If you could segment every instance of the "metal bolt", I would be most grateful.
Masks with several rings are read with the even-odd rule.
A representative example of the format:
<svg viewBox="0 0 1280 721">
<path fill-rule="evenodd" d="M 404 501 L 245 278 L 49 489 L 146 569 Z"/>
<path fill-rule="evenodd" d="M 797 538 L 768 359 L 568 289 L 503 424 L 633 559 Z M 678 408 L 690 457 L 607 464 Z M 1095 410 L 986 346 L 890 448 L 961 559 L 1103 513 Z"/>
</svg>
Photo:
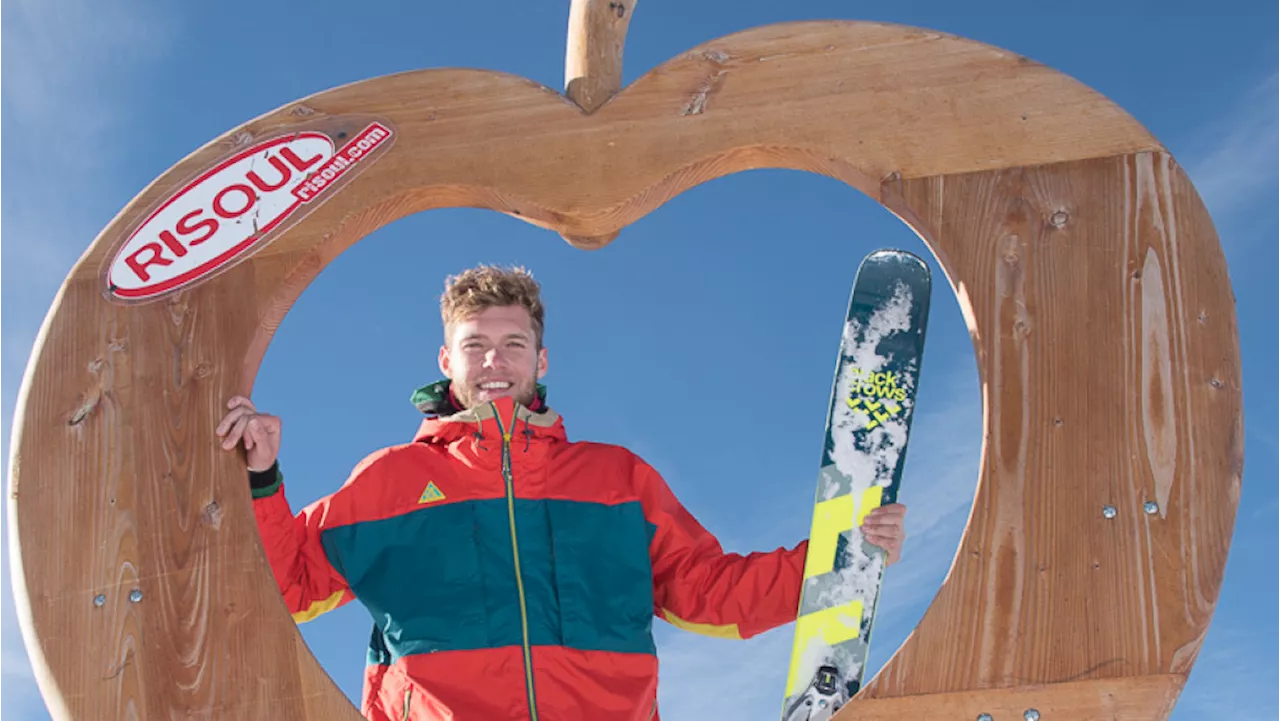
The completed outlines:
<svg viewBox="0 0 1280 721">
<path fill-rule="evenodd" d="M 993 721 L 993 717 L 989 714 L 985 713 L 980 713 L 977 717 L 976 721 Z"/>
<path fill-rule="evenodd" d="M 106 596 L 102 594 L 98 594 L 93 600 L 94 605 L 97 607 L 101 607 L 105 605 L 106 601 Z"/>
<path fill-rule="evenodd" d="M 1025 721 L 1039 721 L 1040 717 L 1040 713 L 1036 709 L 1032 708 L 1028 709 L 1024 712 L 1024 717 Z"/>
<path fill-rule="evenodd" d="M 1103 507 L 1102 513 L 1105 519 L 1112 519 L 1116 517 L 1117 513 L 1117 509 L 1113 506 L 1108 505 Z"/>
<path fill-rule="evenodd" d="M 1158 504 L 1154 501 L 1148 501 L 1144 503 L 1144 511 L 1149 515 L 1157 513 L 1159 510 Z"/>
<path fill-rule="evenodd" d="M 1054 213 L 1053 213 L 1050 219 L 1051 224 L 1059 228 L 1065 226 L 1069 218 L 1069 213 L 1060 210 Z"/>
<path fill-rule="evenodd" d="M 133 589 L 130 594 L 129 599 L 132 603 L 137 603 L 141 601 L 143 597 L 142 591 L 139 589 Z"/>
</svg>

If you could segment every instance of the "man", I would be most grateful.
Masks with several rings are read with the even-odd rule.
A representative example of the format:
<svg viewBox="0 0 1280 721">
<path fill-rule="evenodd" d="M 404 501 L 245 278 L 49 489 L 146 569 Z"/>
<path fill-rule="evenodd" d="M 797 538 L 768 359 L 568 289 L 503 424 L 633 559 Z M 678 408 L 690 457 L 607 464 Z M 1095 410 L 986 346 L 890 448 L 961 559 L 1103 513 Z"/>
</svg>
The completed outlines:
<svg viewBox="0 0 1280 721">
<path fill-rule="evenodd" d="M 722 637 L 747 638 L 796 619 L 807 541 L 768 553 L 730 554 L 683 508 L 656 470 L 622 447 L 567 439 L 561 417 L 548 407 L 541 383 L 548 367 L 539 286 L 528 272 L 482 266 L 448 279 L 441 304 L 445 338 L 438 361 L 445 379 L 416 391 L 412 400 L 426 416 L 412 442 L 381 449 L 361 461 L 341 488 L 293 515 L 284 494 L 279 462 L 281 419 L 257 412 L 248 398 L 233 398 L 217 432 L 226 451 L 244 444 L 258 525 L 276 581 L 298 623 L 358 598 L 375 620 L 364 682 L 362 712 L 373 721 L 445 719 L 656 720 L 658 664 L 650 626 L 655 615 L 681 628 Z M 903 542 L 903 506 L 881 507 L 867 517 L 863 531 L 896 562 Z"/>
</svg>

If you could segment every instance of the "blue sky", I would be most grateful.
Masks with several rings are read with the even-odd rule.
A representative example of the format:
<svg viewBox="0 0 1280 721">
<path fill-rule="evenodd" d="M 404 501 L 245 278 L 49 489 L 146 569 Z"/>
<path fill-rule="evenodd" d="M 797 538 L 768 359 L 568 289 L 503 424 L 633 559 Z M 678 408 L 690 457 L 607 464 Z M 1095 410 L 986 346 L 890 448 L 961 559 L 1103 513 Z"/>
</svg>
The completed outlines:
<svg viewBox="0 0 1280 721">
<path fill-rule="evenodd" d="M 553 234 L 490 212 L 454 209 L 408 217 L 368 237 L 331 265 L 303 295 L 276 335 L 257 380 L 256 402 L 285 419 L 283 462 L 294 507 L 337 488 L 353 464 L 374 448 L 408 439 L 418 420 L 407 394 L 437 376 L 438 296 L 444 275 L 477 262 L 523 263 L 542 280 L 549 309 L 550 397 L 573 437 L 626 444 L 659 468 L 688 507 L 730 550 L 746 552 L 794 545 L 806 532 L 840 321 L 857 262 L 879 246 L 929 253 L 911 231 L 873 201 L 830 179 L 788 171 L 757 171 L 719 179 L 683 194 L 632 226 L 610 248 L 594 253 L 577 252 Z M 312 3 L 306 13 L 282 2 L 165 3 L 13 0 L 3 8 L 3 194 L 2 415 L 6 458 L 16 395 L 37 329 L 60 283 L 89 242 L 142 187 L 207 140 L 281 104 L 344 83 L 419 67 L 450 66 L 501 69 L 561 88 L 567 3 Z M 1074 76 L 1118 102 L 1163 141 L 1189 171 L 1214 215 L 1229 263 L 1238 305 L 1244 369 L 1247 444 L 1243 496 L 1217 615 L 1173 719 L 1219 718 L 1226 698 L 1237 720 L 1277 718 L 1277 46 L 1275 6 L 1251 0 L 1192 3 L 1115 0 L 1061 4 L 994 2 L 805 3 L 645 0 L 638 5 L 627 42 L 625 82 L 694 44 L 751 26 L 807 18 L 871 19 L 931 27 L 1009 48 Z M 935 263 L 936 287 L 919 407 L 901 500 L 909 505 L 905 558 L 889 575 L 873 644 L 873 664 L 882 664 L 916 624 L 946 573 L 968 514 L 979 462 L 981 412 L 973 350 L 956 302 Z M 703 639 L 659 624 L 664 718 L 776 719 L 791 639 L 790 626 L 743 643 Z M 304 637 L 344 691 L 357 698 L 369 624 L 367 613 L 354 604 L 303 627 Z M 0 636 L 5 718 L 46 719 L 13 614 L 5 548 Z"/>
</svg>

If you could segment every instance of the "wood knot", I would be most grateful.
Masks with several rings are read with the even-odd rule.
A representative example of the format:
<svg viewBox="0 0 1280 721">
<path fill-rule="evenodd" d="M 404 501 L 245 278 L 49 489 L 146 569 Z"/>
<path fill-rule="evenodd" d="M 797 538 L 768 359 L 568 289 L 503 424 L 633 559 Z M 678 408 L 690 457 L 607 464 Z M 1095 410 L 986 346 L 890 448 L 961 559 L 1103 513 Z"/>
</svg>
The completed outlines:
<svg viewBox="0 0 1280 721">
<path fill-rule="evenodd" d="M 313 115 L 315 111 L 311 108 L 305 105 L 297 105 L 290 110 L 290 114 L 296 117 L 304 117 Z"/>
<path fill-rule="evenodd" d="M 702 58 L 703 58 L 717 64 L 722 64 L 728 60 L 730 56 L 725 51 L 714 49 L 713 49 L 702 52 Z"/>
<path fill-rule="evenodd" d="M 81 423 L 92 414 L 98 405 L 101 399 L 101 388 L 94 388 L 82 398 L 81 402 L 72 412 L 68 420 L 68 426 L 75 426 Z"/>
<path fill-rule="evenodd" d="M 624 17 L 626 13 L 626 5 L 620 2 L 610 2 L 609 6 L 619 20 Z"/>
<path fill-rule="evenodd" d="M 197 379 L 204 379 L 212 375 L 213 371 L 211 366 L 208 362 L 203 362 L 198 364 L 194 374 Z"/>
<path fill-rule="evenodd" d="M 1055 427 L 1059 427 L 1063 426 L 1063 420 L 1059 417 L 1055 417 L 1053 423 Z"/>
<path fill-rule="evenodd" d="M 1216 389 L 1219 389 L 1223 387 L 1223 383 L 1220 379 L 1216 377 L 1212 377 L 1209 382 L 1212 387 Z"/>
<path fill-rule="evenodd" d="M 206 506 L 202 514 L 203 522 L 215 530 L 219 530 L 223 517 L 223 512 L 218 503 L 215 500 Z"/>
</svg>

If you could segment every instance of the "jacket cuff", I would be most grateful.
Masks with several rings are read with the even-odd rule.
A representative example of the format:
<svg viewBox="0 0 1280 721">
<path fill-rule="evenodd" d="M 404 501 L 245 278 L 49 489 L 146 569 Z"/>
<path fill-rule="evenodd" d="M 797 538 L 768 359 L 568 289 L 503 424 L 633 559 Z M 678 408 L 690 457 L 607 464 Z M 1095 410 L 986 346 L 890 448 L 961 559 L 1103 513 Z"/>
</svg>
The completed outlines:
<svg viewBox="0 0 1280 721">
<path fill-rule="evenodd" d="M 271 467 L 263 471 L 249 471 L 249 480 L 253 499 L 255 500 L 273 495 L 281 488 L 283 480 L 283 476 L 277 459 Z"/>
</svg>

